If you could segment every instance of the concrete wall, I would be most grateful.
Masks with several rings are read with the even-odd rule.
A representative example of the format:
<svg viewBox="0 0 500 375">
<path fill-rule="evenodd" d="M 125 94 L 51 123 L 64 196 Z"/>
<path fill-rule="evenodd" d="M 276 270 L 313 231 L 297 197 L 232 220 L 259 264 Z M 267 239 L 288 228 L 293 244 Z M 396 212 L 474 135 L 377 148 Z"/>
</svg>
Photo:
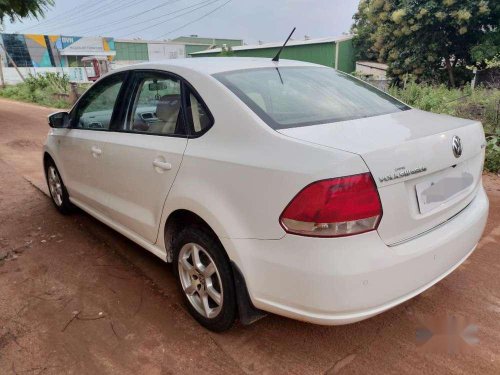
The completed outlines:
<svg viewBox="0 0 500 375">
<path fill-rule="evenodd" d="M 84 68 L 79 67 L 77 68 L 66 68 L 68 67 L 60 68 L 23 68 L 19 68 L 19 69 L 25 78 L 30 74 L 34 75 L 43 74 L 47 72 L 59 73 L 63 73 L 63 72 L 69 76 L 71 81 L 78 82 L 88 82 L 87 79 Z M 3 67 L 4 80 L 6 84 L 16 84 L 22 82 L 22 80 L 15 68 L 9 67 Z"/>
<path fill-rule="evenodd" d="M 147 42 L 149 61 L 160 61 L 170 59 L 176 59 L 185 57 L 185 46 L 181 44 L 165 43 L 162 42 L 158 43 Z"/>
<path fill-rule="evenodd" d="M 368 61 L 356 61 L 356 72 L 360 75 L 366 76 L 376 80 L 386 80 L 386 75 L 387 65 L 380 63 Z"/>
</svg>

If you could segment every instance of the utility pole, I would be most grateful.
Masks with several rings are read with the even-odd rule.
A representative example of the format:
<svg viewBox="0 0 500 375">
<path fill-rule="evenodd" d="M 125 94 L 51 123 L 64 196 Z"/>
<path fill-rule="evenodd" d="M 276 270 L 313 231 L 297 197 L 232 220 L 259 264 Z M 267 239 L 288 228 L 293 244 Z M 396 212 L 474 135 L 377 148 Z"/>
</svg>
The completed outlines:
<svg viewBox="0 0 500 375">
<path fill-rule="evenodd" d="M 21 72 L 20 71 L 18 67 L 5 48 L 1 43 L 0 45 L 4 51 L 8 59 L 12 64 L 21 78 L 24 83 L 25 79 Z"/>
<path fill-rule="evenodd" d="M 3 72 L 3 57 L 4 56 L 0 55 L 0 77 L 1 87 L 4 88 L 5 88 L 5 82 Z"/>
<path fill-rule="evenodd" d="M 476 66 L 475 68 L 474 66 L 473 70 L 473 74 L 474 74 L 472 79 L 471 82 L 471 89 L 474 90 L 475 88 L 478 71 Z"/>
</svg>

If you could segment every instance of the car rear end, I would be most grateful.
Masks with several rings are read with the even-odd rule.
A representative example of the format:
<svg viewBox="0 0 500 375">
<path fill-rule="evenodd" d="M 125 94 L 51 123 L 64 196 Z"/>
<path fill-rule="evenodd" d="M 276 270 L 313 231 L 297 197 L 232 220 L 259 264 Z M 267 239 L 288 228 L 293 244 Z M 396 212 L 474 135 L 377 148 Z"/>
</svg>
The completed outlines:
<svg viewBox="0 0 500 375">
<path fill-rule="evenodd" d="M 370 173 L 321 181 L 317 184 L 332 183 L 327 194 L 343 185 L 344 193 L 337 196 L 341 200 L 351 195 L 350 204 L 340 203 L 331 205 L 344 210 L 324 214 L 329 222 L 310 222 L 306 215 L 302 217 L 293 216 L 298 212 L 289 209 L 298 198 L 298 205 L 309 209 L 318 202 L 336 201 L 334 198 L 303 196 L 299 193 L 284 210 L 279 220 L 286 233 L 280 240 L 224 239 L 223 244 L 238 249 L 240 267 L 244 270 L 248 288 L 255 306 L 264 310 L 297 319 L 327 325 L 346 324 L 370 317 L 397 305 L 419 294 L 439 281 L 453 271 L 474 251 L 486 225 L 488 210 L 488 200 L 479 177 L 482 164 L 482 156 L 481 152 L 469 159 L 426 175 L 409 177 L 405 180 L 384 186 L 379 182 L 377 186 Z M 420 212 L 418 186 L 437 185 L 465 171 L 474 171 L 474 182 L 439 207 L 427 212 Z M 361 195 L 355 181 L 361 181 Z M 321 194 L 322 187 L 314 191 Z"/>
<path fill-rule="evenodd" d="M 288 234 L 279 240 L 269 241 L 249 239 L 223 240 L 224 246 L 234 246 L 239 249 L 241 266 L 245 271 L 246 282 L 254 305 L 261 309 L 300 320 L 327 325 L 347 324 L 368 318 L 393 307 L 419 294 L 445 277 L 459 266 L 475 249 L 486 223 L 488 202 L 482 187 L 472 203 L 456 217 L 435 229 L 409 241 L 390 247 L 382 241 L 377 230 L 353 236 L 334 238 L 323 238 L 305 237 Z"/>
<path fill-rule="evenodd" d="M 217 77 L 268 125 L 290 139 L 358 155 L 366 165 L 366 172 L 340 176 L 331 170 L 331 177 L 313 181 L 294 192 L 289 192 L 289 202 L 277 219 L 285 235 L 280 239 L 266 241 L 254 239 L 222 239 L 224 246 L 237 249 L 251 298 L 256 307 L 293 318 L 323 324 L 343 324 L 362 320 L 388 309 L 420 293 L 442 279 L 460 265 L 475 249 L 485 227 L 488 211 L 488 200 L 480 180 L 484 158 L 484 133 L 479 122 L 432 114 L 412 109 L 350 77 L 327 69 L 310 67 L 282 69 L 276 68 L 277 72 L 261 70 L 248 76 L 245 72 L 230 73 Z M 277 98 L 273 103 L 268 97 Z"/>
</svg>

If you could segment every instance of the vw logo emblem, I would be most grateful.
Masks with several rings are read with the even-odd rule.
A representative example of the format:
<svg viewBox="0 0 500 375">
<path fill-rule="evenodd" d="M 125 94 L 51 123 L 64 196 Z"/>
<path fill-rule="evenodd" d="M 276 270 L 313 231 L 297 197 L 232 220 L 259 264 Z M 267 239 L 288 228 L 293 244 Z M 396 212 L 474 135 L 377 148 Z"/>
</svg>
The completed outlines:
<svg viewBox="0 0 500 375">
<path fill-rule="evenodd" d="M 462 154 L 462 145 L 461 140 L 458 136 L 454 136 L 452 140 L 452 147 L 453 153 L 456 158 L 459 158 Z"/>
</svg>

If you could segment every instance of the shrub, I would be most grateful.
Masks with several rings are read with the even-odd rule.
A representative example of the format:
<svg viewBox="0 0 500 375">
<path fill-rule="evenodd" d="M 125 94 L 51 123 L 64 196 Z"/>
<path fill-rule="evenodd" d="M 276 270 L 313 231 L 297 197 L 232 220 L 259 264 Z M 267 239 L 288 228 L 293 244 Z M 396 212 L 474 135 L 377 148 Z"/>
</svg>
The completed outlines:
<svg viewBox="0 0 500 375">
<path fill-rule="evenodd" d="M 45 74 L 45 77 L 48 82 L 50 86 L 57 90 L 61 93 L 63 93 L 67 94 L 69 91 L 69 87 L 70 83 L 69 76 L 65 74 L 55 73 L 50 72 Z"/>
<path fill-rule="evenodd" d="M 500 171 L 500 135 L 493 135 L 487 137 L 486 152 L 485 169 L 492 172 L 499 173 Z"/>
<path fill-rule="evenodd" d="M 444 85 L 434 86 L 422 84 L 418 84 L 414 82 L 408 82 L 403 89 L 394 86 L 389 88 L 389 93 L 406 103 L 416 108 L 428 111 L 447 114 L 459 117 L 471 118 L 482 122 L 486 133 L 494 133 L 496 128 L 499 126 L 498 122 L 500 99 L 500 90 L 491 89 L 480 87 L 473 90 L 468 86 L 461 89 L 449 89 Z"/>
<path fill-rule="evenodd" d="M 66 74 L 62 74 L 57 72 L 48 72 L 44 74 L 35 75 L 29 74 L 24 83 L 32 90 L 40 89 L 41 90 L 48 89 L 52 92 L 67 93 L 69 90 L 69 78 Z"/>
<path fill-rule="evenodd" d="M 66 100 L 58 98 L 56 94 L 67 94 L 69 91 L 69 78 L 66 74 L 48 72 L 48 73 L 36 75 L 28 75 L 22 83 L 5 87 L 4 89 L 0 89 L 0 97 L 10 98 L 16 100 L 25 101 L 58 108 L 66 108 L 70 107 L 70 103 Z"/>
<path fill-rule="evenodd" d="M 500 130 L 499 126 L 500 108 L 500 90 L 481 87 L 472 90 L 469 85 L 461 89 L 450 89 L 443 85 L 434 86 L 430 85 L 420 84 L 410 81 L 403 88 L 393 87 L 389 87 L 389 93 L 413 107 L 423 110 L 477 120 L 482 122 L 487 138 L 487 142 L 485 168 L 490 171 L 498 173 L 500 169 Z"/>
</svg>

